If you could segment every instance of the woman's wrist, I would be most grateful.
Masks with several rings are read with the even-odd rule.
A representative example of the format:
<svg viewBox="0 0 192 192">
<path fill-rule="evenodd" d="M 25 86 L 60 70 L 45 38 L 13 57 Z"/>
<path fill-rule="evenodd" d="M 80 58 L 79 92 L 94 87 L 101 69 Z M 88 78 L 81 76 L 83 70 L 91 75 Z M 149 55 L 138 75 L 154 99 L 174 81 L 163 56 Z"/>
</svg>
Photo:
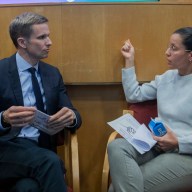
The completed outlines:
<svg viewBox="0 0 192 192">
<path fill-rule="evenodd" d="M 126 59 L 125 62 L 125 68 L 129 68 L 134 66 L 134 61 L 132 60 L 133 61 Z"/>
</svg>

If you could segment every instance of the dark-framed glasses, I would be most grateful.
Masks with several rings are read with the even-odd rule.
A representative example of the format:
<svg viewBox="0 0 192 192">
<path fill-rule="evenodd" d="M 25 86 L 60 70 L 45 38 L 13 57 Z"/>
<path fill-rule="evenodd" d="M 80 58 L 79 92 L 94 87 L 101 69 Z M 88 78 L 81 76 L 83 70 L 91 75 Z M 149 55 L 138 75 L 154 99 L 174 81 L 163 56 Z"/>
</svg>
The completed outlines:
<svg viewBox="0 0 192 192">
<path fill-rule="evenodd" d="M 169 45 L 167 48 L 167 50 L 171 51 L 169 52 L 174 52 L 180 50 L 182 48 L 179 48 L 174 45 Z M 188 49 L 184 50 L 186 52 L 191 52 L 192 50 L 186 50 Z"/>
</svg>

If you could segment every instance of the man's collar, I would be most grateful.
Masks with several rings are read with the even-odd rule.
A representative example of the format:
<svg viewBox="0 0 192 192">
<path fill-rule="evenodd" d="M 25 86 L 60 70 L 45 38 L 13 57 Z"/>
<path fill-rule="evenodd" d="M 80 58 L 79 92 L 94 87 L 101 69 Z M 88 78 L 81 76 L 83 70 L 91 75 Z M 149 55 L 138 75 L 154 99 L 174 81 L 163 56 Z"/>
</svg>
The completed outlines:
<svg viewBox="0 0 192 192">
<path fill-rule="evenodd" d="M 16 56 L 16 63 L 19 71 L 22 72 L 30 68 L 33 66 L 29 63 L 22 57 L 21 57 L 19 53 L 17 51 Z M 38 72 L 38 63 L 35 65 L 34 64 L 33 68 L 34 66 Z"/>
</svg>

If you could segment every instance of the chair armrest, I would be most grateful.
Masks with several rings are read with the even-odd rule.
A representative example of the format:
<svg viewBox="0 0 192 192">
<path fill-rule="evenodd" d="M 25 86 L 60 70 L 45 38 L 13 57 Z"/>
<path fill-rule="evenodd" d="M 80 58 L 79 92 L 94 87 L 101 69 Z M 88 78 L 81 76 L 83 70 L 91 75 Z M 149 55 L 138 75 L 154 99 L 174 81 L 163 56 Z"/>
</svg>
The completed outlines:
<svg viewBox="0 0 192 192">
<path fill-rule="evenodd" d="M 123 115 L 128 114 L 128 113 L 132 115 L 133 116 L 134 115 L 134 111 L 132 110 L 123 110 Z"/>
<path fill-rule="evenodd" d="M 79 159 L 78 146 L 77 133 L 72 133 L 68 130 L 65 130 L 64 133 L 64 156 L 65 166 L 67 170 L 66 177 L 67 183 L 71 186 L 72 186 L 74 192 L 79 192 L 80 190 L 80 186 L 79 169 Z"/>
<path fill-rule="evenodd" d="M 110 179 L 109 171 L 110 173 L 109 169 L 109 165 L 108 158 L 107 150 L 106 148 L 104 159 L 103 167 L 102 176 L 101 191 L 102 192 L 106 192 L 108 191 L 109 183 L 109 177 Z M 107 145 L 112 141 L 118 137 L 119 136 L 118 132 L 115 131 L 111 133 L 108 140 Z M 123 110 L 123 115 L 128 113 L 132 115 L 133 115 L 133 111 L 131 110 Z"/>
<path fill-rule="evenodd" d="M 79 192 L 80 190 L 80 185 L 79 168 L 79 161 L 78 144 L 77 135 L 78 134 L 75 133 L 71 134 L 71 150 L 72 166 L 72 175 L 73 187 L 73 191 L 75 192 Z"/>
<path fill-rule="evenodd" d="M 102 181 L 101 188 L 101 192 L 106 192 L 108 191 L 109 179 L 109 164 L 108 159 L 107 148 L 105 153 L 104 160 L 102 175 Z M 117 137 L 118 133 L 119 132 L 114 131 L 114 133 L 113 131 L 109 137 L 107 144 L 107 145 Z"/>
</svg>

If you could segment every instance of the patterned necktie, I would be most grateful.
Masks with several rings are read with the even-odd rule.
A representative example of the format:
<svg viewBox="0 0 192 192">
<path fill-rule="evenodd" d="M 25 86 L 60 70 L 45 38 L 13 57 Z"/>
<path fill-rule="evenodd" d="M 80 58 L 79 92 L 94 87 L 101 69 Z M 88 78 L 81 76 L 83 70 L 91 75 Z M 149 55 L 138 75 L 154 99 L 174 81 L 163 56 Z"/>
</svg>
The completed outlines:
<svg viewBox="0 0 192 192">
<path fill-rule="evenodd" d="M 43 112 L 45 111 L 44 109 L 44 105 L 42 95 L 41 93 L 39 84 L 37 78 L 35 74 L 36 70 L 34 67 L 32 67 L 27 70 L 31 73 L 31 77 L 33 88 L 34 93 L 35 95 L 36 101 L 36 105 L 37 109 Z"/>
</svg>

